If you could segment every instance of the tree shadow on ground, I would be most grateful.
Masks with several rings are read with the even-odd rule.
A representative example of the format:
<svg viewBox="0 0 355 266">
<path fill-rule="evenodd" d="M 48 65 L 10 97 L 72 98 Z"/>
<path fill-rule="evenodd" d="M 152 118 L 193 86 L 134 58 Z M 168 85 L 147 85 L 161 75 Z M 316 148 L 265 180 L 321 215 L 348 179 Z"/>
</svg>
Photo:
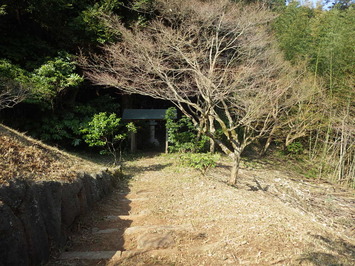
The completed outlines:
<svg viewBox="0 0 355 266">
<path fill-rule="evenodd" d="M 312 252 L 312 251 L 304 253 L 299 260 L 300 263 L 311 263 L 318 266 L 329 265 L 354 265 L 355 261 L 355 246 L 347 242 L 346 240 L 338 238 L 339 239 L 332 239 L 328 237 L 325 237 L 321 235 L 311 235 L 315 241 L 323 247 L 326 247 L 327 249 L 332 251 L 332 253 L 322 252 L 316 251 L 318 252 Z"/>
<path fill-rule="evenodd" d="M 164 168 L 174 165 L 171 163 L 168 163 L 164 164 L 154 164 L 147 166 L 132 166 L 124 167 L 123 172 L 124 170 L 124 176 L 128 179 L 129 179 L 139 174 L 150 171 L 151 172 L 158 172 L 164 169 Z"/>
<path fill-rule="evenodd" d="M 260 191 L 267 192 L 269 189 L 270 185 L 268 184 L 262 184 L 263 182 L 267 181 L 259 178 L 254 174 L 250 174 L 246 172 L 248 171 L 242 171 L 246 169 L 241 167 L 238 174 L 237 182 L 238 183 L 234 186 L 239 189 L 245 189 L 249 191 L 253 191 L 255 192 Z M 215 168 L 210 171 L 213 178 L 214 179 L 222 183 L 229 185 L 228 182 L 228 178 L 230 174 L 231 169 L 231 165 L 227 163 L 219 162 Z"/>
<path fill-rule="evenodd" d="M 254 177 L 253 183 L 254 181 L 255 185 L 248 183 L 244 184 L 248 187 L 249 187 L 249 191 L 262 191 L 267 192 L 270 186 L 271 185 L 268 185 L 262 186 L 259 181 L 255 178 Z"/>
<path fill-rule="evenodd" d="M 100 154 L 97 150 L 96 152 L 91 150 L 89 151 L 85 150 L 87 151 L 65 151 L 72 155 L 93 163 L 106 167 L 113 167 L 114 160 L 112 155 L 108 154 Z M 121 162 L 117 163 L 120 164 L 129 161 L 133 161 L 138 160 L 142 158 L 153 158 L 161 154 L 161 152 L 138 152 L 134 153 L 122 152 L 122 154 L 121 155 L 117 154 L 117 158 L 121 158 Z"/>
</svg>

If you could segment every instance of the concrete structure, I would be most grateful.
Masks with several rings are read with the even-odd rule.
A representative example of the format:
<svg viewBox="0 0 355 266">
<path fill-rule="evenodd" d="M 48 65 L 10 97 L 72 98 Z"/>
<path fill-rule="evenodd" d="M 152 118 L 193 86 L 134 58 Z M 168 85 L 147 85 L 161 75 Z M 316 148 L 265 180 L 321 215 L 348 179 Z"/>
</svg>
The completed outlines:
<svg viewBox="0 0 355 266">
<path fill-rule="evenodd" d="M 160 146 L 160 144 L 157 138 L 156 137 L 156 132 L 157 120 L 165 120 L 165 117 L 167 109 L 124 109 L 123 111 L 122 120 L 136 121 L 143 120 L 149 121 L 149 143 L 154 145 L 156 146 Z M 135 152 L 137 149 L 137 145 L 136 134 L 132 132 L 131 137 L 131 152 Z M 168 145 L 167 136 L 167 132 L 166 131 L 165 146 L 165 150 L 167 153 Z"/>
</svg>

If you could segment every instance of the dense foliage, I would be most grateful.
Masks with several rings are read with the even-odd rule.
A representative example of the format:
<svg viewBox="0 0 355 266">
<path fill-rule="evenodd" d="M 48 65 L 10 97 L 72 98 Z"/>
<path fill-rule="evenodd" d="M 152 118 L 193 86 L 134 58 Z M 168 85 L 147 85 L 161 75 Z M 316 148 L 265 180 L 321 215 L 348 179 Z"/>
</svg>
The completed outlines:
<svg viewBox="0 0 355 266">
<path fill-rule="evenodd" d="M 95 113 L 104 112 L 119 112 L 119 105 L 116 98 L 109 96 L 107 92 L 102 93 L 85 82 L 80 69 L 77 65 L 75 54 L 79 53 L 80 49 L 91 50 L 104 43 L 117 40 L 118 33 L 113 31 L 101 20 L 101 16 L 111 14 L 117 14 L 127 25 L 144 22 L 146 16 L 138 11 L 143 7 L 149 5 L 150 1 L 109 0 L 93 1 L 95 0 L 27 1 L 18 0 L 1 2 L 0 9 L 0 81 L 0 109 L 11 107 L 20 102 L 24 102 L 15 107 L 12 112 L 5 110 L 0 120 L 45 141 L 68 147 L 72 145 L 76 146 L 83 143 L 80 131 Z"/>
<path fill-rule="evenodd" d="M 324 104 L 316 106 L 319 120 L 315 128 L 308 127 L 306 133 L 297 143 L 304 143 L 303 147 L 309 147 L 307 151 L 309 159 L 316 164 L 320 174 L 342 183 L 355 184 L 354 178 L 355 174 L 355 94 L 354 88 L 355 80 L 355 7 L 353 1 L 335 1 L 329 10 L 324 10 L 320 8 L 312 8 L 301 6 L 298 2 L 294 1 L 282 8 L 279 16 L 274 23 L 274 27 L 280 46 L 283 50 L 286 58 L 296 65 L 307 61 L 307 69 L 318 79 L 315 85 L 324 87 L 325 95 L 318 101 Z"/>
<path fill-rule="evenodd" d="M 99 97 L 86 102 L 85 104 L 77 102 L 73 107 L 58 111 L 48 112 L 46 114 L 38 116 L 35 121 L 28 121 L 24 124 L 24 128 L 34 136 L 44 141 L 58 144 L 62 146 L 78 146 L 83 147 L 83 142 L 81 129 L 84 128 L 94 115 L 100 112 L 107 112 L 112 113 L 117 112 L 119 105 L 116 101 L 116 99 L 108 95 L 103 95 Z"/>
<path fill-rule="evenodd" d="M 180 118 L 176 120 L 177 112 L 176 108 L 172 107 L 167 110 L 166 115 L 166 126 L 168 137 L 169 147 L 169 151 L 174 152 L 200 152 L 205 151 L 209 139 L 205 136 L 200 134 L 195 127 L 192 122 L 188 117 L 184 115 Z"/>
</svg>

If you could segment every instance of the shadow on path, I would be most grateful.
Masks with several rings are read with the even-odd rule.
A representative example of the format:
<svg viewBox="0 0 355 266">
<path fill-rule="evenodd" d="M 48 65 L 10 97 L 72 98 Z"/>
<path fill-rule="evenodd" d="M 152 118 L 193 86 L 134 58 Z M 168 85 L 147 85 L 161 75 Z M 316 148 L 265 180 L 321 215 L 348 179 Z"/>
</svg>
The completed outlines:
<svg viewBox="0 0 355 266">
<path fill-rule="evenodd" d="M 154 164 L 147 166 L 138 166 L 140 167 L 134 166 L 130 166 L 126 169 L 127 173 L 127 174 L 124 175 L 129 179 L 137 175 L 142 173 L 151 171 L 152 172 L 158 172 L 162 170 L 167 167 L 171 166 L 173 164 L 171 163 L 168 163 L 164 164 Z"/>
<path fill-rule="evenodd" d="M 118 189 L 114 190 L 109 196 L 97 203 L 91 211 L 80 218 L 71 237 L 59 258 L 48 265 L 106 265 L 109 261 L 119 257 L 125 250 L 125 244 L 124 234 L 127 228 L 131 227 L 135 214 L 131 214 L 132 204 L 132 200 L 140 200 L 138 193 L 132 193 L 129 187 L 130 179 L 144 172 L 157 172 L 173 164 L 170 163 L 162 164 L 157 163 L 153 163 L 145 166 L 130 166 L 123 169 L 125 175 L 121 181 Z"/>
<path fill-rule="evenodd" d="M 129 218 L 131 207 L 131 200 L 127 199 L 127 195 L 131 192 L 128 186 L 128 180 L 127 178 L 122 181 L 119 189 L 114 190 L 112 194 L 100 201 L 86 214 L 81 217 L 73 229 L 73 233 L 70 237 L 66 246 L 58 258 L 47 265 L 106 265 L 108 261 L 118 254 L 125 250 L 124 247 L 125 242 L 123 235 L 126 229 L 129 228 L 132 222 Z"/>
<path fill-rule="evenodd" d="M 308 263 L 312 263 L 312 265 L 322 266 L 325 265 L 354 265 L 355 261 L 355 246 L 349 243 L 342 239 L 332 239 L 328 237 L 325 237 L 321 235 L 311 235 L 317 243 L 323 246 L 327 247 L 328 250 L 333 250 L 332 254 L 318 251 L 316 252 L 310 251 L 303 254 L 299 260 L 302 263 L 306 262 Z"/>
</svg>

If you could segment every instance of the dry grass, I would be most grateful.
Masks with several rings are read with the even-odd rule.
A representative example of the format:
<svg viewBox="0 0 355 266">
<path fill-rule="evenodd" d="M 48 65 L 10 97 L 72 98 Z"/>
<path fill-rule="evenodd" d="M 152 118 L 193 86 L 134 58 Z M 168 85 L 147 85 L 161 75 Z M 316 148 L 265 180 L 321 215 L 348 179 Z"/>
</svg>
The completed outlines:
<svg viewBox="0 0 355 266">
<path fill-rule="evenodd" d="M 39 141 L 35 140 L 5 126 L 0 124 L 0 184 L 5 184 L 14 179 L 24 179 L 36 181 L 42 180 L 71 181 L 76 178 L 78 171 L 90 169 L 97 169 L 99 166 L 63 152 L 57 149 L 44 144 Z"/>
<path fill-rule="evenodd" d="M 149 218 L 166 225 L 191 224 L 193 231 L 174 232 L 178 251 L 162 256 L 160 262 L 169 261 L 179 265 L 292 265 L 296 264 L 307 265 L 351 265 L 355 262 L 354 219 L 355 209 L 353 191 L 334 187 L 330 184 L 319 184 L 298 180 L 280 171 L 268 170 L 263 167 L 256 169 L 243 165 L 237 189 L 226 185 L 231 162 L 226 158 L 222 159 L 218 167 L 209 173 L 208 177 L 201 177 L 197 171 L 181 167 L 173 156 L 163 156 L 141 160 L 129 164 L 133 177 L 130 188 L 133 198 L 135 192 L 145 190 L 152 191 L 149 201 L 136 207 L 138 212 L 142 209 L 152 210 L 152 217 L 145 217 L 144 223 L 149 223 Z M 148 262 L 153 258 L 148 255 L 143 255 L 136 258 L 127 259 L 123 265 L 134 265 L 141 260 Z M 127 238 L 124 247 L 131 248 L 133 243 Z M 156 257 L 153 265 L 160 265 Z M 136 168 L 142 168 L 147 170 L 140 172 Z M 338 222 L 341 217 L 344 222 Z M 332 196 L 332 201 L 327 200 Z"/>
<path fill-rule="evenodd" d="M 81 230 L 73 237 L 68 251 L 88 251 L 121 250 L 124 255 L 118 259 L 94 261 L 53 261 L 53 265 L 194 265 L 355 265 L 355 240 L 352 234 L 355 208 L 352 200 L 353 190 L 341 191 L 329 184 L 319 184 L 303 181 L 280 171 L 265 169 L 265 165 L 257 165 L 243 164 L 237 189 L 227 184 L 230 163 L 227 158 L 223 158 L 217 167 L 203 177 L 195 170 L 181 166 L 175 155 L 153 155 L 125 162 L 124 170 L 129 181 L 126 187 L 116 192 L 98 205 L 81 223 Z M 167 249 L 137 250 L 141 235 L 161 235 L 166 233 L 173 237 L 175 245 Z M 125 233 L 129 228 L 143 226 L 149 229 L 133 233 Z M 98 230 L 112 229 L 116 229 L 117 233 L 105 234 L 92 234 Z M 327 200 L 328 192 L 332 197 L 331 206 Z M 127 216 L 123 219 L 108 219 L 104 217 L 120 217 Z M 340 216 L 345 223 L 336 222 Z"/>
</svg>

